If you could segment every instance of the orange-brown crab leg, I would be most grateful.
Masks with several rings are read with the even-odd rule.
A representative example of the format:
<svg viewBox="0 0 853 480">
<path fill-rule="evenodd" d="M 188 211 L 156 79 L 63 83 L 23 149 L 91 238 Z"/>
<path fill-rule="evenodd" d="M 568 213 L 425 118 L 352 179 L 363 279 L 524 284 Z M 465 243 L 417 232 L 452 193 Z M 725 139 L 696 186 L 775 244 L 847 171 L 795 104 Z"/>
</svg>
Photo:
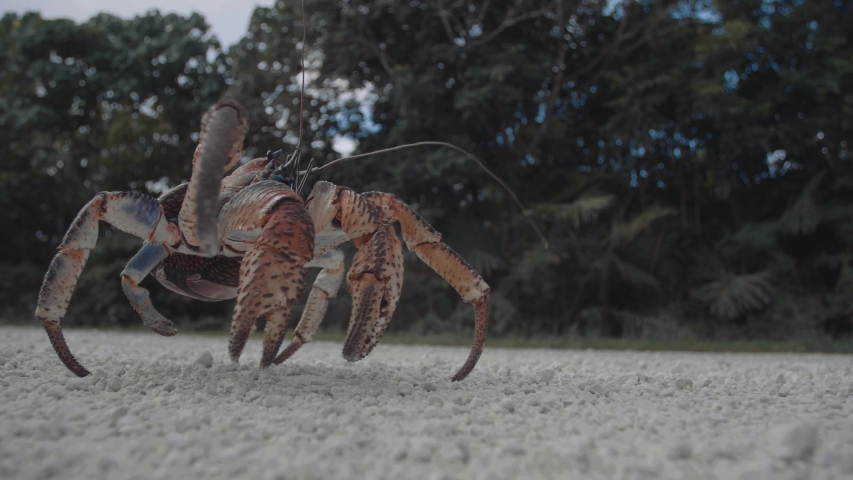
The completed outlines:
<svg viewBox="0 0 853 480">
<path fill-rule="evenodd" d="M 237 361 L 258 318 L 263 317 L 266 321 L 261 367 L 271 365 L 282 343 L 293 306 L 301 297 L 307 278 L 305 265 L 313 256 L 314 228 L 310 217 L 300 201 L 286 200 L 274 206 L 271 210 L 267 221 L 253 245 L 244 255 L 240 269 L 240 284 L 238 288 L 237 303 L 232 321 L 229 352 L 233 361 Z"/>
<path fill-rule="evenodd" d="M 307 301 L 301 318 L 295 330 L 293 338 L 286 348 L 275 358 L 274 363 L 280 364 L 289 358 L 303 345 L 310 342 L 323 319 L 328 307 L 328 299 L 336 297 L 343 278 L 344 264 L 344 255 L 339 249 L 331 249 L 309 262 L 305 267 L 318 267 L 322 268 L 315 281 Z"/>
<path fill-rule="evenodd" d="M 475 338 L 469 357 L 461 369 L 453 376 L 454 381 L 462 380 L 472 371 L 478 361 L 484 347 L 488 326 L 489 304 L 489 287 L 480 275 L 441 240 L 441 235 L 408 206 L 386 193 L 368 193 L 360 195 L 347 188 L 335 186 L 327 182 L 317 182 L 306 204 L 317 229 L 317 248 L 329 247 L 354 238 L 359 249 L 348 277 L 348 283 L 353 299 L 353 308 L 343 354 L 349 361 L 356 361 L 369 354 L 383 334 L 398 301 L 402 282 L 402 248 L 391 225 L 393 221 L 399 222 L 407 246 L 452 286 L 462 297 L 465 302 L 473 305 L 475 312 Z"/>
<path fill-rule="evenodd" d="M 351 269 L 347 276 L 348 285 L 353 301 L 353 308 L 343 349 L 343 356 L 349 361 L 358 361 L 370 353 L 384 334 L 396 308 L 401 292 L 403 277 L 403 255 L 402 246 L 393 227 L 391 218 L 386 218 L 375 232 L 355 240 L 359 249 L 354 258 Z"/>
<path fill-rule="evenodd" d="M 126 232 L 147 240 L 163 241 L 168 244 L 179 241 L 177 230 L 169 228 L 167 222 L 163 221 L 160 204 L 154 199 L 135 192 L 101 192 L 80 211 L 67 232 L 45 276 L 39 293 L 36 316 L 42 323 L 55 350 L 65 365 L 78 376 L 85 376 L 90 373 L 71 354 L 61 330 L 60 323 L 66 312 L 75 286 L 91 251 L 97 243 L 99 220 L 103 220 Z"/>
<path fill-rule="evenodd" d="M 447 245 L 441 242 L 441 235 L 410 207 L 397 199 L 393 195 L 385 193 L 368 193 L 362 195 L 391 216 L 400 224 L 404 240 L 409 250 L 414 251 L 418 257 L 435 271 L 453 287 L 465 302 L 473 305 L 475 313 L 475 337 L 471 352 L 463 366 L 451 380 L 456 381 L 464 379 L 475 367 L 484 348 L 488 326 L 490 288 L 480 274 Z"/>
<path fill-rule="evenodd" d="M 397 199 L 393 195 L 385 193 L 367 193 L 362 196 L 368 199 L 399 222 L 406 246 L 451 285 L 465 302 L 473 305 L 475 312 L 475 337 L 471 352 L 463 367 L 451 379 L 457 381 L 464 379 L 475 367 L 484 348 L 488 325 L 490 288 L 477 271 L 448 246 L 440 241 L 442 236 L 410 207 Z"/>
</svg>

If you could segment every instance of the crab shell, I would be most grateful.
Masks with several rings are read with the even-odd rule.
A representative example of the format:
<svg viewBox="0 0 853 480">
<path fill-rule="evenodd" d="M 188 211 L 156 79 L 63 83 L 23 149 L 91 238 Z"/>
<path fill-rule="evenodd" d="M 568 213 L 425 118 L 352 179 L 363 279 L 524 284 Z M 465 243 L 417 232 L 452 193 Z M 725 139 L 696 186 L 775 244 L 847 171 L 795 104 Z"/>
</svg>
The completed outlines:
<svg viewBox="0 0 853 480">
<path fill-rule="evenodd" d="M 204 116 L 190 183 L 174 188 L 157 199 L 135 192 L 101 192 L 84 206 L 68 230 L 44 278 L 36 313 L 62 362 L 79 377 L 90 374 L 70 352 L 60 327 L 74 288 L 90 252 L 97 242 L 99 220 L 144 239 L 143 245 L 121 274 L 122 288 L 147 327 L 166 337 L 178 333 L 172 323 L 153 308 L 148 291 L 138 285 L 145 276 L 152 273 L 165 287 L 189 297 L 209 301 L 237 298 L 230 331 L 229 354 L 236 363 L 258 318 L 266 319 L 261 367 L 283 362 L 313 337 L 326 312 L 329 299 L 336 296 L 344 275 L 344 258 L 337 246 L 351 240 L 358 249 L 346 278 L 353 305 L 343 350 L 344 359 L 355 362 L 369 354 L 385 332 L 400 297 L 403 280 L 403 248 L 394 225 L 399 225 L 406 246 L 450 284 L 475 311 L 475 336 L 471 354 L 452 380 L 462 380 L 473 370 L 484 348 L 489 314 L 489 286 L 469 264 L 441 241 L 441 235 L 408 206 L 390 194 L 379 192 L 361 193 L 323 181 L 316 183 L 306 201 L 286 184 L 265 178 L 266 159 L 254 159 L 223 178 L 225 172 L 237 164 L 246 129 L 246 113 L 238 103 L 229 101 L 215 104 Z M 293 307 L 305 291 L 308 267 L 320 268 L 289 346 L 280 352 Z"/>
</svg>

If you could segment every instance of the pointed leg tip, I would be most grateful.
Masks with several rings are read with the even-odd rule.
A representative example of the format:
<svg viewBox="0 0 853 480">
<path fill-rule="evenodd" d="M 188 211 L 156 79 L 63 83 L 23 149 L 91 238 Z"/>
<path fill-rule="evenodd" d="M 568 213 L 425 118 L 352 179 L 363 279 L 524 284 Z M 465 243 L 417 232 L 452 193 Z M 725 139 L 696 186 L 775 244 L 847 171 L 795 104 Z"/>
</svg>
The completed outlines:
<svg viewBox="0 0 853 480">
<path fill-rule="evenodd" d="M 174 336 L 179 332 L 170 321 L 168 324 L 160 322 L 149 325 L 149 328 L 156 333 L 162 336 Z"/>
<path fill-rule="evenodd" d="M 262 370 L 268 368 L 272 365 L 275 358 L 275 352 L 272 353 L 274 354 L 268 355 L 269 354 L 264 354 L 261 359 L 259 365 Z"/>
<path fill-rule="evenodd" d="M 80 378 L 90 375 L 89 371 L 78 362 L 68 347 L 61 329 L 58 322 L 54 322 L 43 318 L 40 318 L 42 324 L 55 351 L 64 365 L 73 373 Z"/>
<path fill-rule="evenodd" d="M 275 358 L 274 363 L 277 365 L 282 363 L 287 360 L 303 345 L 303 341 L 297 336 L 284 350 L 284 351 Z"/>
<path fill-rule="evenodd" d="M 366 357 L 369 352 L 363 352 L 353 348 L 347 348 L 345 347 L 342 353 L 343 358 L 349 362 L 356 362 Z"/>
</svg>

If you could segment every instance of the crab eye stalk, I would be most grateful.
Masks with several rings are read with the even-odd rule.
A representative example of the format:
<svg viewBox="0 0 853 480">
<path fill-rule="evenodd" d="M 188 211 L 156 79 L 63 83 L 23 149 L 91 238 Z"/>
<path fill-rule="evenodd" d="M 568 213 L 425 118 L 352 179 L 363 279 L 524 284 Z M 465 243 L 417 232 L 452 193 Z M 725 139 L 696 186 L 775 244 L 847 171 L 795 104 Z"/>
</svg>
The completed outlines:
<svg viewBox="0 0 853 480">
<path fill-rule="evenodd" d="M 284 151 L 280 149 L 274 152 L 270 150 L 267 151 L 267 160 L 273 162 L 271 161 L 276 161 L 279 159 L 283 152 Z"/>
</svg>

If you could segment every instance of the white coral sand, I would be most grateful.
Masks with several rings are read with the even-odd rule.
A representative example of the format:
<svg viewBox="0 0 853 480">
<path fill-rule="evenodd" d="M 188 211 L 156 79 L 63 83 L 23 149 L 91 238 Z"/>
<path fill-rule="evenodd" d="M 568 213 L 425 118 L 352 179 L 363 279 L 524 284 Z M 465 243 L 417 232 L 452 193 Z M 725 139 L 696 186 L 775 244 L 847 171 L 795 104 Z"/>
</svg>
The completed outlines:
<svg viewBox="0 0 853 480">
<path fill-rule="evenodd" d="M 183 478 L 325 479 L 329 478 L 498 479 L 510 478 L 601 479 L 832 479 L 853 478 L 853 357 L 841 355 L 647 353 L 599 351 L 516 350 L 487 347 L 475 371 L 461 383 L 448 381 L 467 356 L 465 348 L 382 345 L 362 362 L 348 363 L 340 356 L 341 345 L 321 342 L 307 345 L 285 364 L 259 372 L 259 338 L 253 337 L 239 367 L 226 360 L 227 336 L 159 337 L 152 333 L 109 333 L 81 330 L 66 332 L 72 350 L 94 375 L 79 380 L 62 366 L 40 328 L 0 328 L 0 478 L 122 479 Z"/>
</svg>

